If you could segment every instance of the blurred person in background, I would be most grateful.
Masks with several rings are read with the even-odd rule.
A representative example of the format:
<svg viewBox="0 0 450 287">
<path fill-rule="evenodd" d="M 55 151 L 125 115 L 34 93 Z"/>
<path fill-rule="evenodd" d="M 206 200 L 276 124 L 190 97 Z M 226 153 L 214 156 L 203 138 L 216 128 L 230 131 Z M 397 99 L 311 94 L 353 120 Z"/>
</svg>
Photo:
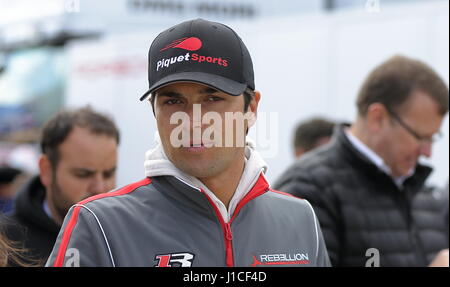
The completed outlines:
<svg viewBox="0 0 450 287">
<path fill-rule="evenodd" d="M 333 133 L 334 123 L 326 119 L 318 117 L 301 122 L 295 130 L 294 139 L 294 150 L 296 158 L 300 158 L 303 154 L 312 150 L 329 142 Z"/>
<path fill-rule="evenodd" d="M 15 187 L 14 183 L 16 178 L 23 172 L 18 169 L 6 166 L 2 166 L 0 169 L 0 213 L 7 214 L 11 212 L 13 208 L 13 202 L 15 191 Z"/>
<path fill-rule="evenodd" d="M 448 88 L 440 77 L 423 62 L 402 56 L 394 56 L 373 70 L 363 84 L 357 99 L 358 116 L 352 126 L 344 125 L 337 126 L 330 145 L 305 155 L 283 174 L 274 187 L 310 201 L 316 210 L 333 266 L 422 266 L 443 264 L 449 251 L 439 252 L 449 245 L 441 204 L 423 184 L 433 169 L 417 162 L 421 156 L 430 157 L 433 142 L 438 139 L 443 118 L 448 113 Z"/>
<path fill-rule="evenodd" d="M 54 116 L 44 125 L 41 137 L 41 146 L 42 154 L 39 159 L 39 175 L 31 178 L 27 183 L 23 185 L 18 193 L 14 210 L 10 218 L 12 222 L 6 226 L 5 232 L 9 240 L 23 243 L 21 247 L 28 250 L 27 254 L 28 258 L 45 261 L 50 254 L 63 220 L 70 207 L 76 203 L 88 197 L 109 191 L 115 187 L 117 156 L 117 149 L 119 142 L 119 132 L 113 121 L 108 117 L 93 110 L 88 107 L 72 110 L 64 110 Z"/>
<path fill-rule="evenodd" d="M 5 149 L 6 151 L 0 157 L 0 213 L 9 214 L 13 211 L 14 203 L 18 189 L 25 182 L 32 176 L 36 174 L 38 171 L 37 163 L 39 155 L 35 144 L 31 142 L 22 142 L 18 144 L 14 144 L 14 147 Z"/>
</svg>

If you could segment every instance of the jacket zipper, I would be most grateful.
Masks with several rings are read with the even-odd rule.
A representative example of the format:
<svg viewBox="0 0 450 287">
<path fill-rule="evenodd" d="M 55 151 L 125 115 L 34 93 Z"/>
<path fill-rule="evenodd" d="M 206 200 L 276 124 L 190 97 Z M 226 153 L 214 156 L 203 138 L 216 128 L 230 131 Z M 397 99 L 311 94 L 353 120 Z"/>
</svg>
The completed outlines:
<svg viewBox="0 0 450 287">
<path fill-rule="evenodd" d="M 225 224 L 225 234 L 226 254 L 226 263 L 228 267 L 233 267 L 234 265 L 233 253 L 232 246 L 233 235 L 231 229 L 231 222 Z"/>
<path fill-rule="evenodd" d="M 205 193 L 203 189 L 201 189 L 201 192 L 205 195 L 209 202 L 212 206 L 215 212 L 223 231 L 225 244 L 226 258 L 226 263 L 227 267 L 233 267 L 234 265 L 233 253 L 232 244 L 233 236 L 231 228 L 231 220 L 227 223 L 225 223 L 220 212 L 217 207 L 207 194 Z"/>
<path fill-rule="evenodd" d="M 262 174 L 260 174 L 259 178 L 255 184 L 250 192 L 239 202 L 229 222 L 225 223 L 223 218 L 217 206 L 206 193 L 203 189 L 199 190 L 204 194 L 214 210 L 221 226 L 223 231 L 224 239 L 225 243 L 226 263 L 227 267 L 233 267 L 234 265 L 233 245 L 232 244 L 233 238 L 233 234 L 231 229 L 231 225 L 237 215 L 242 208 L 244 206 L 250 201 L 264 193 L 269 189 L 269 185 Z"/>
</svg>

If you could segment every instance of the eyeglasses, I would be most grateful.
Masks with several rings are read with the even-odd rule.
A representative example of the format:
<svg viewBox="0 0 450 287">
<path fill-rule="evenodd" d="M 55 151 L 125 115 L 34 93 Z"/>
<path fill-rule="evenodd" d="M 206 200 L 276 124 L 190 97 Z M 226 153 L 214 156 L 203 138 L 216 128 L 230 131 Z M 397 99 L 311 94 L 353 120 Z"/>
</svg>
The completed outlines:
<svg viewBox="0 0 450 287">
<path fill-rule="evenodd" d="M 417 140 L 422 144 L 427 143 L 434 143 L 442 138 L 443 134 L 440 131 L 436 133 L 431 137 L 425 137 L 420 135 L 412 128 L 401 119 L 396 113 L 391 110 L 387 108 L 386 108 L 388 112 L 394 120 L 395 120 L 410 134 Z"/>
</svg>

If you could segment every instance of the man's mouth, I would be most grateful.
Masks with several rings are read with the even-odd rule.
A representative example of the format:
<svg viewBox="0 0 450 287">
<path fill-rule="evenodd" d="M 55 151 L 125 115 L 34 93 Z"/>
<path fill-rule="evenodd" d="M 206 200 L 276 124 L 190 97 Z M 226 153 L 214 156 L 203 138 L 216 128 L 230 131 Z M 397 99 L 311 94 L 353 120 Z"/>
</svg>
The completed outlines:
<svg viewBox="0 0 450 287">
<path fill-rule="evenodd" d="M 206 150 L 209 146 L 203 142 L 199 142 L 191 141 L 189 146 L 185 147 L 184 147 L 187 151 L 192 152 L 200 152 Z"/>
<path fill-rule="evenodd" d="M 204 143 L 191 143 L 190 146 L 192 148 L 200 148 L 205 146 Z"/>
</svg>

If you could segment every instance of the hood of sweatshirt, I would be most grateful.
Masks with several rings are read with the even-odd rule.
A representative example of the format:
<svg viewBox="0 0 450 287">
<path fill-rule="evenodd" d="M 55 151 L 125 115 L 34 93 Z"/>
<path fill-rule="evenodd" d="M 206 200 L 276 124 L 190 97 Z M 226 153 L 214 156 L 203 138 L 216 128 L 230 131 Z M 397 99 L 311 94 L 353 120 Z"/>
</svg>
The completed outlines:
<svg viewBox="0 0 450 287">
<path fill-rule="evenodd" d="M 245 165 L 244 170 L 237 187 L 231 199 L 228 210 L 223 202 L 216 197 L 213 191 L 207 187 L 197 178 L 187 174 L 179 169 L 169 160 L 164 151 L 158 134 L 156 133 L 155 138 L 156 146 L 146 152 L 144 165 L 145 171 L 145 175 L 148 177 L 165 176 L 173 176 L 186 183 L 198 189 L 202 189 L 210 197 L 217 207 L 221 214 L 225 222 L 229 222 L 232 215 L 238 204 L 252 188 L 257 181 L 260 175 L 265 173 L 267 170 L 267 165 L 255 148 L 255 143 L 248 137 L 246 138 L 245 155 Z"/>
</svg>

